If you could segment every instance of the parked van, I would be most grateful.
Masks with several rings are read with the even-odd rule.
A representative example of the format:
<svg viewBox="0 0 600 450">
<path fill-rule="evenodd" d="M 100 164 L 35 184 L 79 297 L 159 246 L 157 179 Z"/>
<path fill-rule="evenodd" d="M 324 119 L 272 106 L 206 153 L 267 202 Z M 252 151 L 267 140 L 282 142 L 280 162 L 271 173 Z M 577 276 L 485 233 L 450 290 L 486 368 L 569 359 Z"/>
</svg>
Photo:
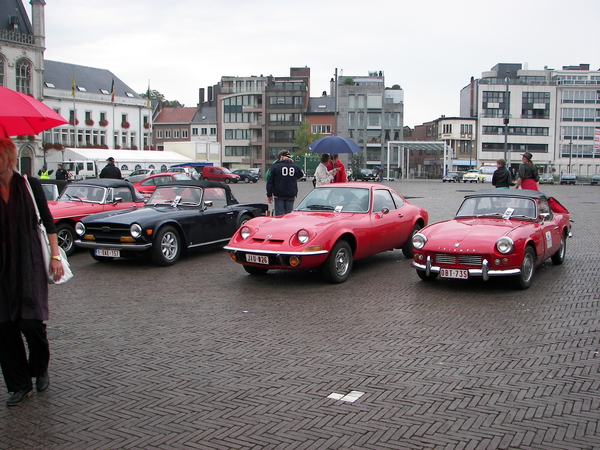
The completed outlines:
<svg viewBox="0 0 600 450">
<path fill-rule="evenodd" d="M 227 183 L 236 183 L 240 180 L 240 176 L 231 172 L 229 169 L 223 167 L 215 166 L 202 166 L 201 179 L 216 181 Z"/>
</svg>

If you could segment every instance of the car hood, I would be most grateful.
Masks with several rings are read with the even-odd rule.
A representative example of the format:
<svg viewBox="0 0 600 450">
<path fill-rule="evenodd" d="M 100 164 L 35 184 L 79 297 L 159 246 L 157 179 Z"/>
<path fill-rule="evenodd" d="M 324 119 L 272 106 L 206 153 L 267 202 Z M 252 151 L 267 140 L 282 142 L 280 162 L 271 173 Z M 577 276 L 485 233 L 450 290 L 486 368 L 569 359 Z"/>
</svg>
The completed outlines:
<svg viewBox="0 0 600 450">
<path fill-rule="evenodd" d="M 256 230 L 256 234 L 252 234 L 254 238 L 263 238 L 268 235 L 275 239 L 284 239 L 294 234 L 301 229 L 306 229 L 318 233 L 329 227 L 335 227 L 340 230 L 344 227 L 342 222 L 356 220 L 360 216 L 365 214 L 349 213 L 319 212 L 294 211 L 281 217 L 259 217 L 253 219 L 247 224 L 253 226 Z"/>
<path fill-rule="evenodd" d="M 179 211 L 179 209 L 170 207 L 171 206 L 163 207 L 146 206 L 141 208 L 120 210 L 95 214 L 92 216 L 87 217 L 82 220 L 83 223 L 88 224 L 105 223 L 129 225 L 136 222 L 146 222 L 151 219 L 154 220 L 162 215 L 171 214 L 175 211 Z"/>
<path fill-rule="evenodd" d="M 48 205 L 52 215 L 55 220 L 63 218 L 71 217 L 84 216 L 97 213 L 103 211 L 103 205 L 96 203 L 73 201 L 49 201 Z"/>
<path fill-rule="evenodd" d="M 470 219 L 457 219 L 436 223 L 429 226 L 420 231 L 427 237 L 426 248 L 432 249 L 445 248 L 460 245 L 460 247 L 487 243 L 490 245 L 495 245 L 497 239 L 509 233 L 532 222 L 523 221 L 483 218 L 472 218 Z"/>
</svg>

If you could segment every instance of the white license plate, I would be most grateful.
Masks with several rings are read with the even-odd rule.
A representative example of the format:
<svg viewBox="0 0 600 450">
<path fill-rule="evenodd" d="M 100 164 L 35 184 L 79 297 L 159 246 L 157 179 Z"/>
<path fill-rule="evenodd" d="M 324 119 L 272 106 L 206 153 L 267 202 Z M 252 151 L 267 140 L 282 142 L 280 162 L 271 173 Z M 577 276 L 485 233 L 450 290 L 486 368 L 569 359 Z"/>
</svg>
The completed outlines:
<svg viewBox="0 0 600 450">
<path fill-rule="evenodd" d="M 268 265 L 269 263 L 268 257 L 259 255 L 247 254 L 246 257 L 246 261 L 248 262 L 260 264 Z"/>
<path fill-rule="evenodd" d="M 440 276 L 444 278 L 464 279 L 468 279 L 469 273 L 468 275 L 468 270 L 458 269 L 453 269 L 441 268 L 440 271 Z"/>
<path fill-rule="evenodd" d="M 95 249 L 95 254 L 96 256 L 109 257 L 120 257 L 120 252 L 119 250 L 99 249 Z"/>
</svg>

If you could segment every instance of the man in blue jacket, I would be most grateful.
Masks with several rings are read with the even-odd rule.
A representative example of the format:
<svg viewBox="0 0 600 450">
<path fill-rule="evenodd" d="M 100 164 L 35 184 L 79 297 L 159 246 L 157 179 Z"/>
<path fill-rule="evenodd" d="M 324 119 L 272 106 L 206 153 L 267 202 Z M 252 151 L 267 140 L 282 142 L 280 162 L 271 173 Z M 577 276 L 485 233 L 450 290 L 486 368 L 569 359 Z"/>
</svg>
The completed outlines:
<svg viewBox="0 0 600 450">
<path fill-rule="evenodd" d="M 297 180 L 304 175 L 302 170 L 294 163 L 289 150 L 281 150 L 278 156 L 278 160 L 271 166 L 267 180 L 266 186 L 268 203 L 274 203 L 274 216 L 281 216 L 293 211 L 294 202 L 298 192 Z"/>
</svg>

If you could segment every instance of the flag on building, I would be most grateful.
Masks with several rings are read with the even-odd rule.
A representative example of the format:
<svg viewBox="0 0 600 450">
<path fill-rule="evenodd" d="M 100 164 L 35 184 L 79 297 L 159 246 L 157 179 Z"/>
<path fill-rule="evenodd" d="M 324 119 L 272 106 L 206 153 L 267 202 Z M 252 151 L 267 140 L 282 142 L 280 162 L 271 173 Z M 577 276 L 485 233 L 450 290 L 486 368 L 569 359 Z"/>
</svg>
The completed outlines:
<svg viewBox="0 0 600 450">
<path fill-rule="evenodd" d="M 114 103 L 115 94 L 114 83 L 114 79 L 112 80 L 111 91 L 111 102 Z"/>
<path fill-rule="evenodd" d="M 74 99 L 75 97 L 75 89 L 76 85 L 75 84 L 74 72 L 73 71 L 72 77 L 71 94 Z"/>
</svg>

